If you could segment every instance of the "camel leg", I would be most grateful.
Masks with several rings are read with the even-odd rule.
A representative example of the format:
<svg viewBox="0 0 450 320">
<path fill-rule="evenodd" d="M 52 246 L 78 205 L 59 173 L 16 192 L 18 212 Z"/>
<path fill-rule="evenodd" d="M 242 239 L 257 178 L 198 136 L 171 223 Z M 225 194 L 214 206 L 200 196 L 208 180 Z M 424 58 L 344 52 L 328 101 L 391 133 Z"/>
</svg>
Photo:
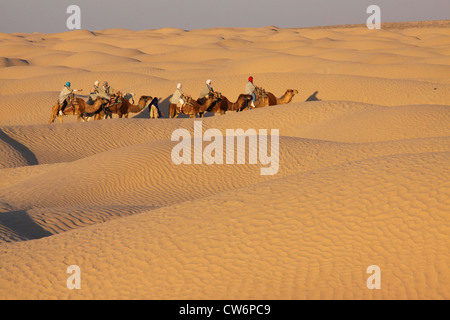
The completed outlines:
<svg viewBox="0 0 450 320">
<path fill-rule="evenodd" d="M 58 114 L 59 110 L 59 105 L 57 102 L 57 105 L 56 103 L 52 109 L 51 116 L 49 121 L 48 124 L 50 124 L 54 123 L 55 120 Z"/>
<path fill-rule="evenodd" d="M 102 111 L 97 114 L 96 115 L 94 119 L 95 121 L 102 120 L 103 120 L 104 117 L 104 115 L 106 120 L 107 114 L 105 117 L 105 115 Z"/>
<path fill-rule="evenodd" d="M 54 123 L 55 120 L 57 115 L 57 112 L 52 111 L 52 113 L 49 121 L 48 124 L 50 124 Z"/>
<path fill-rule="evenodd" d="M 49 124 L 55 123 L 54 122 L 54 121 L 56 117 L 57 116 L 55 116 L 52 114 L 48 123 Z"/>
</svg>

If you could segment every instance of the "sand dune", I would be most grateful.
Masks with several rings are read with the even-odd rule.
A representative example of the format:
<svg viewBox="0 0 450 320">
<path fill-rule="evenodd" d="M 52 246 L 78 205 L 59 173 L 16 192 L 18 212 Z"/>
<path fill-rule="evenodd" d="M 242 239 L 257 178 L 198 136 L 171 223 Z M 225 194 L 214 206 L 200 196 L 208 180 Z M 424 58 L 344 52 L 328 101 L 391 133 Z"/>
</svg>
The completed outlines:
<svg viewBox="0 0 450 320">
<path fill-rule="evenodd" d="M 27 60 L 17 59 L 4 58 L 0 58 L 0 68 L 15 66 L 25 66 L 29 64 L 29 63 Z"/>
<path fill-rule="evenodd" d="M 258 182 L 282 177 L 351 161 L 396 154 L 449 151 L 449 138 L 416 139 L 387 142 L 380 145 L 372 143 L 350 144 L 288 137 L 281 139 L 281 150 L 280 157 L 283 159 L 279 173 L 274 177 L 255 176 L 259 169 L 254 166 L 211 166 L 205 167 L 175 166 L 170 160 L 171 143 L 161 141 L 136 145 L 104 152 L 72 162 L 57 163 L 34 170 L 27 170 L 26 175 L 22 170 L 18 172 L 5 168 L 2 173 L 6 182 L 1 186 L 3 195 L 1 200 L 9 205 L 11 211 L 32 210 L 37 207 L 61 211 L 74 210 L 81 201 L 85 209 L 92 206 L 96 208 L 112 206 L 126 207 L 132 198 L 134 205 L 160 207 L 252 185 Z M 35 223 L 45 228 L 66 228 L 36 218 L 30 213 Z M 9 162 L 22 160 L 9 156 Z M 206 180 L 198 178 L 205 176 L 211 177 Z M 70 188 L 66 187 L 67 181 L 71 181 Z M 190 188 L 194 180 L 196 188 Z M 41 185 L 39 189 L 34 188 L 36 184 Z M 92 224 L 90 219 L 84 224 Z M 333 154 L 339 154 L 331 160 Z"/>
<path fill-rule="evenodd" d="M 442 224 L 446 220 L 445 209 L 437 207 L 426 213 L 423 209 L 431 209 L 423 204 L 439 200 L 430 196 L 435 192 L 443 192 L 444 178 L 437 173 L 448 173 L 448 154 L 431 153 L 369 160 L 326 169 L 299 177 L 295 175 L 269 183 L 259 184 L 245 190 L 240 189 L 208 198 L 112 221 L 99 225 L 84 228 L 35 241 L 14 243 L 4 248 L 2 255 L 2 269 L 1 288 L 9 288 L 1 295 L 5 297 L 78 298 L 218 298 L 242 298 L 246 299 L 283 298 L 295 299 L 300 298 L 445 298 L 448 294 L 446 262 L 448 225 Z M 385 290 L 371 291 L 364 288 L 365 281 L 364 268 L 374 261 L 387 270 L 384 274 Z M 70 263 L 83 266 L 83 286 L 81 291 L 70 291 L 66 289 L 64 271 Z M 16 277 L 30 269 L 35 271 L 35 278 Z M 386 173 L 396 178 L 396 184 L 386 177 Z M 27 265 L 14 261 L 28 259 Z M 419 275 L 428 274 L 426 280 Z M 261 204 L 266 208 L 262 213 Z"/>
<path fill-rule="evenodd" d="M 29 65 L 21 67 L 17 66 L 13 68 L 0 68 L 0 79 L 22 79 L 27 78 L 38 77 L 43 74 L 50 75 L 58 75 L 67 74 L 67 76 L 75 74 L 83 71 L 82 69 L 78 69 L 74 68 L 59 66 L 50 67 L 50 66 L 45 67 L 41 66 L 31 66 Z"/>
<path fill-rule="evenodd" d="M 221 28 L 188 31 L 170 28 L 139 31 L 119 29 L 92 31 L 83 30 L 56 34 L 0 34 L 0 297 L 4 299 L 427 299 L 448 299 L 450 284 L 448 265 L 450 225 L 448 221 L 450 166 L 450 27 L 447 21 L 389 24 L 377 31 L 358 26 L 342 26 L 301 29 L 282 29 L 272 26 L 257 29 Z M 279 129 L 279 169 L 276 175 L 260 175 L 262 163 L 233 165 L 175 165 L 171 159 L 173 130 L 184 129 L 194 135 L 194 121 L 202 121 L 203 131 L 214 128 L 225 134 L 227 129 Z M 74 116 L 64 117 L 64 123 L 48 125 L 51 110 L 65 81 L 87 93 L 95 80 L 108 81 L 115 90 L 159 97 L 164 119 L 150 120 L 147 108 L 129 118 L 77 123 Z M 289 104 L 223 115 L 208 114 L 202 119 L 168 119 L 168 100 L 180 81 L 185 92 L 197 98 L 207 78 L 213 79 L 213 87 L 234 102 L 242 92 L 249 76 L 253 75 L 256 83 L 280 98 L 288 88 L 300 91 Z M 382 269 L 382 290 L 367 290 L 367 266 L 376 264 Z M 67 290 L 67 266 L 79 265 L 82 272 L 82 290 Z"/>
</svg>

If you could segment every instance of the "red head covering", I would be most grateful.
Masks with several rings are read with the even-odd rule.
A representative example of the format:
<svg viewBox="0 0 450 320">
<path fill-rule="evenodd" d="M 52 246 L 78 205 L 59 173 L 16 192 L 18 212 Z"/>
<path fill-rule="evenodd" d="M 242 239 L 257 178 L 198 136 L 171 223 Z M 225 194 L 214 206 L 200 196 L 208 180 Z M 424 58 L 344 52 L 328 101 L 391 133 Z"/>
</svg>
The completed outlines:
<svg viewBox="0 0 450 320">
<path fill-rule="evenodd" d="M 248 81 L 253 82 L 253 77 L 251 75 L 248 80 Z"/>
</svg>

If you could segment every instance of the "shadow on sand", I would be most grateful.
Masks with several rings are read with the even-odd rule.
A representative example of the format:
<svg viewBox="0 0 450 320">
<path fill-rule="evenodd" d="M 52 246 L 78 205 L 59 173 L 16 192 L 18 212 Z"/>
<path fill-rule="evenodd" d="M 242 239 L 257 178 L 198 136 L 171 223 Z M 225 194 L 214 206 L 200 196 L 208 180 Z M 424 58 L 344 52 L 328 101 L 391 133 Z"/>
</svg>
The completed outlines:
<svg viewBox="0 0 450 320">
<path fill-rule="evenodd" d="M 28 163 L 28 165 L 37 165 L 39 164 L 37 159 L 34 153 L 24 145 L 10 137 L 0 129 L 0 140 L 1 140 L 8 144 L 20 153 Z"/>
<path fill-rule="evenodd" d="M 306 102 L 311 101 L 320 101 L 322 100 L 317 97 L 318 91 L 315 91 L 306 101 Z"/>
<path fill-rule="evenodd" d="M 163 101 L 162 98 L 158 98 L 158 105 L 160 110 L 162 114 L 162 118 L 169 118 L 169 112 L 170 100 L 171 96 L 166 97 Z M 141 112 L 131 118 L 138 119 L 150 119 L 150 112 L 149 105 L 151 101 L 149 101 L 146 106 Z"/>
<path fill-rule="evenodd" d="M 28 240 L 39 239 L 45 237 L 53 235 L 44 229 L 33 220 L 29 215 L 26 210 L 21 210 L 19 211 L 13 211 L 2 213 L 0 213 L 0 225 L 2 225 L 16 234 L 23 240 Z"/>
</svg>

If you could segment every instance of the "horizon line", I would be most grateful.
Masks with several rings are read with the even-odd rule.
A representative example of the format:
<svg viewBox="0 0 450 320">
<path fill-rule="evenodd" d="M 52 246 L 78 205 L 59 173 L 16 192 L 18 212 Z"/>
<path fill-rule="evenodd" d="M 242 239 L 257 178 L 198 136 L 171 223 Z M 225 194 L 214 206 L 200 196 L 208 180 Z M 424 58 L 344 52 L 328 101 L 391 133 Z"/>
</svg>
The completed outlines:
<svg viewBox="0 0 450 320">
<path fill-rule="evenodd" d="M 337 28 L 349 28 L 366 27 L 366 24 L 362 23 L 358 24 L 349 24 L 327 25 L 304 27 L 278 27 L 274 25 L 268 25 L 260 27 L 214 27 L 204 28 L 186 29 L 171 27 L 167 27 L 143 29 L 114 28 L 94 30 L 84 29 L 69 30 L 57 32 L 38 32 L 38 31 L 30 33 L 24 32 L 0 32 L 0 33 L 13 35 L 18 34 L 56 34 L 81 31 L 87 31 L 92 33 L 113 30 L 119 30 L 135 32 L 150 31 L 155 31 L 169 29 L 177 30 L 187 32 L 202 30 L 225 29 L 257 29 L 274 28 L 282 30 L 303 29 Z M 395 22 L 387 21 L 380 24 L 384 26 L 388 25 L 388 29 L 395 29 L 395 25 L 408 23 L 409 24 L 414 24 L 435 23 L 440 22 L 440 24 L 434 25 L 425 25 L 421 27 L 450 27 L 450 19 L 440 19 L 436 20 L 421 20 L 405 21 Z M 382 27 L 381 29 L 386 29 Z"/>
</svg>

